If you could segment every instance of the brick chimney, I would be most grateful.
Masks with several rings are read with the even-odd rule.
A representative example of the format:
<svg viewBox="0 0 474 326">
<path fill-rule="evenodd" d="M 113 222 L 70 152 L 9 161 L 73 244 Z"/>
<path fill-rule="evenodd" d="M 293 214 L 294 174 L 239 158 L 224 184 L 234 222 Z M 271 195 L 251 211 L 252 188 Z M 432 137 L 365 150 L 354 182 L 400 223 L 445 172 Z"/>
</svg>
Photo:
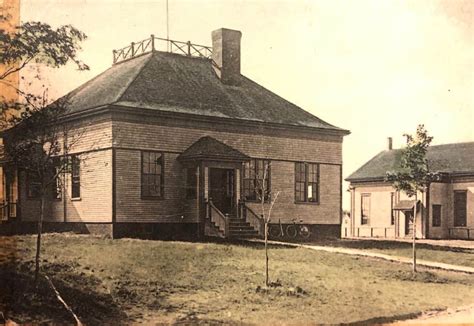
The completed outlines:
<svg viewBox="0 0 474 326">
<path fill-rule="evenodd" d="M 240 31 L 223 28 L 221 28 L 212 32 L 212 43 L 213 51 L 212 58 L 217 67 L 214 68 L 218 76 L 224 84 L 233 85 L 238 85 L 240 78 L 240 46 L 242 33 Z"/>
<path fill-rule="evenodd" d="M 393 148 L 393 142 L 392 137 L 388 137 L 387 140 L 388 150 L 392 150 Z"/>
</svg>

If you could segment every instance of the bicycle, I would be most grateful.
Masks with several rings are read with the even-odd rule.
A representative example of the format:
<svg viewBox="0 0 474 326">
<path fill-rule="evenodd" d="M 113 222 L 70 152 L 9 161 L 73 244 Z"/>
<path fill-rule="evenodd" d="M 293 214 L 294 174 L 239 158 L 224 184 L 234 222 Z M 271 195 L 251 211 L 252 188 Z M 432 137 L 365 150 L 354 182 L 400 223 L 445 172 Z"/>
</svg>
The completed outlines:
<svg viewBox="0 0 474 326">
<path fill-rule="evenodd" d="M 286 228 L 286 235 L 291 239 L 295 239 L 298 234 L 302 239 L 307 239 L 310 237 L 311 233 L 309 227 L 303 224 L 302 225 L 303 220 L 299 220 L 299 223 L 296 222 L 296 219 L 292 219 L 293 224 L 288 225 Z"/>
<path fill-rule="evenodd" d="M 298 234 L 299 234 L 301 238 L 306 239 L 310 237 L 311 233 L 309 227 L 301 223 L 304 221 L 300 220 L 297 224 L 296 219 L 292 219 L 293 224 L 288 225 L 285 229 L 287 237 L 291 239 L 295 239 Z M 283 227 L 280 218 L 277 225 L 270 225 L 268 231 L 268 235 L 272 238 L 282 238 L 285 236 L 285 232 L 283 231 Z"/>
<path fill-rule="evenodd" d="M 283 229 L 283 227 L 279 218 L 278 225 L 269 225 L 268 230 L 268 235 L 272 238 L 283 238 L 284 234 Z"/>
</svg>

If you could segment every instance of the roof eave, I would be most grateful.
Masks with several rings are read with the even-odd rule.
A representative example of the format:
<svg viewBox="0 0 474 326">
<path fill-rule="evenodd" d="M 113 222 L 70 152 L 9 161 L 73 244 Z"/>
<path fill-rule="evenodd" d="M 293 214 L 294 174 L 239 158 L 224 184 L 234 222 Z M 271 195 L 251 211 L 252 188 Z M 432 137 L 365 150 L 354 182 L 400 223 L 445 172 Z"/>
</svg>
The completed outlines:
<svg viewBox="0 0 474 326">
<path fill-rule="evenodd" d="M 345 181 L 350 182 L 386 182 L 385 179 L 385 177 L 358 177 L 360 178 L 354 177 L 349 177 L 344 179 Z"/>
</svg>

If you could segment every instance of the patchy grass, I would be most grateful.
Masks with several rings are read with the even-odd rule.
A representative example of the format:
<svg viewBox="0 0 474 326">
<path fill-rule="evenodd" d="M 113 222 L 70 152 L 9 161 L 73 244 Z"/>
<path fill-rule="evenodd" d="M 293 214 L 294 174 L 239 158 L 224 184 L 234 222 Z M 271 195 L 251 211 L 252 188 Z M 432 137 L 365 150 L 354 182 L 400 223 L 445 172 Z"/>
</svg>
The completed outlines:
<svg viewBox="0 0 474 326">
<path fill-rule="evenodd" d="M 407 242 L 372 240 L 337 239 L 329 241 L 314 242 L 315 245 L 339 247 L 358 249 L 395 256 L 406 257 L 412 257 L 412 244 Z M 426 244 L 416 243 L 417 253 L 417 259 L 443 263 L 470 267 L 474 267 L 474 249 L 452 248 L 441 246 L 437 246 Z"/>
<path fill-rule="evenodd" d="M 270 252 L 270 271 L 272 286 L 264 288 L 264 250 L 261 244 L 229 243 L 199 243 L 169 242 L 125 239 L 113 240 L 81 236 L 51 234 L 44 236 L 43 268 L 81 320 L 89 324 L 121 324 L 138 323 L 267 324 L 348 323 L 360 321 L 389 320 L 397 316 L 412 316 L 427 310 L 461 306 L 474 302 L 474 281 L 472 276 L 447 272 L 423 270 L 414 277 L 409 271 L 409 266 L 365 258 L 307 250 L 302 248 L 271 247 Z M 0 256 L 1 279 L 0 310 L 17 322 L 43 321 L 69 324 L 71 320 L 43 283 L 36 297 L 31 285 L 34 251 L 34 236 L 0 238 L 5 249 Z"/>
</svg>

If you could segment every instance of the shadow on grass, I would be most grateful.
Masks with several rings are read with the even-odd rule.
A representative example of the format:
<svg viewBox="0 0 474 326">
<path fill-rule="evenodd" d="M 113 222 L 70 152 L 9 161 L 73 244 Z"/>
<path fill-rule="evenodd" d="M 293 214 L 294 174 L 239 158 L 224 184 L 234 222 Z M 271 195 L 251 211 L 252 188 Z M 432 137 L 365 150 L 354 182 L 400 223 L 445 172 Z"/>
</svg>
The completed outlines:
<svg viewBox="0 0 474 326">
<path fill-rule="evenodd" d="M 202 240 L 200 243 L 209 243 L 225 245 L 231 245 L 260 250 L 264 250 L 265 246 L 264 242 L 256 242 L 250 241 L 243 239 L 225 239 L 214 237 L 210 237 Z M 296 247 L 290 244 L 286 245 L 282 244 L 272 244 L 268 243 L 268 248 L 272 250 L 285 249 L 296 249 Z"/>
<path fill-rule="evenodd" d="M 16 322 L 21 323 L 48 324 L 74 324 L 75 322 L 71 315 L 58 300 L 45 278 L 41 276 L 37 290 L 34 284 L 34 274 L 32 270 L 32 264 L 10 264 L 1 264 L 0 281 L 0 310 L 4 313 L 5 317 L 10 318 Z M 70 274 L 72 267 L 55 265 L 44 268 L 63 298 L 84 324 L 92 325 L 103 324 L 111 324 L 118 325 L 123 324 L 127 317 L 109 294 L 99 293 L 96 289 L 99 282 L 95 277 Z M 59 277 L 53 273 L 55 268 L 68 272 L 67 277 L 64 273 Z"/>
<path fill-rule="evenodd" d="M 371 318 L 366 320 L 353 322 L 349 323 L 343 323 L 340 325 L 372 325 L 370 324 L 380 325 L 392 323 L 394 322 L 407 320 L 416 318 L 420 316 L 421 316 L 422 312 L 417 312 L 415 313 L 411 313 L 405 314 L 386 317 L 379 317 Z"/>
</svg>

